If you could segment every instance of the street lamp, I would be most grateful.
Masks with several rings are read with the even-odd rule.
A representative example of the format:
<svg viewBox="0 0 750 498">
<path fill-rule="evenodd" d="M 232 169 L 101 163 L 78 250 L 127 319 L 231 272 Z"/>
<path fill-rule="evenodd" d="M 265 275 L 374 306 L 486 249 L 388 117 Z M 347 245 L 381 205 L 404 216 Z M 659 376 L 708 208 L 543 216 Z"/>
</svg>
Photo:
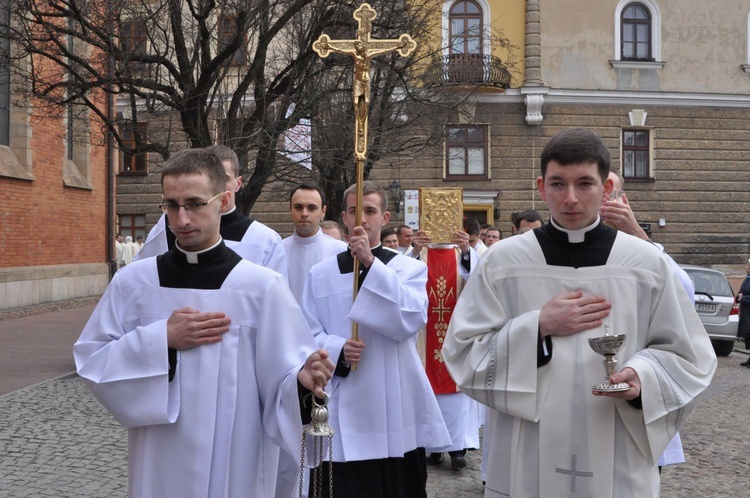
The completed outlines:
<svg viewBox="0 0 750 498">
<path fill-rule="evenodd" d="M 400 209 L 400 201 L 401 185 L 397 180 L 393 180 L 389 187 L 390 191 L 390 194 L 394 204 L 396 213 L 399 213 Z"/>
</svg>

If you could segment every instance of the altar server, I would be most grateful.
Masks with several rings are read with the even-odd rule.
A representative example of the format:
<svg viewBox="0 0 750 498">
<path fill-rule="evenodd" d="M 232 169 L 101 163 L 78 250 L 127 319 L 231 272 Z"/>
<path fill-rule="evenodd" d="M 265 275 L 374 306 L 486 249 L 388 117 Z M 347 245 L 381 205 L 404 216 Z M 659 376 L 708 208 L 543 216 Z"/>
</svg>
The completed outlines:
<svg viewBox="0 0 750 498">
<path fill-rule="evenodd" d="M 310 269 L 316 264 L 347 249 L 346 243 L 326 235 L 320 227 L 326 213 L 325 193 L 319 186 L 311 183 L 302 183 L 295 187 L 290 194 L 290 216 L 295 228 L 294 233 L 282 241 L 287 261 L 287 272 L 290 289 L 299 303 L 301 299 L 305 280 Z"/>
<path fill-rule="evenodd" d="M 285 253 L 281 245 L 281 238 L 274 230 L 259 222 L 240 213 L 236 208 L 235 195 L 242 186 L 242 178 L 239 174 L 239 161 L 233 150 L 226 146 L 216 145 L 205 148 L 217 155 L 221 161 L 225 171 L 226 189 L 229 193 L 229 200 L 222 212 L 220 232 L 225 244 L 245 259 L 273 270 L 285 276 L 287 269 Z M 174 228 L 168 224 L 168 217 L 163 215 L 149 233 L 146 242 L 136 256 L 136 260 L 158 255 L 174 248 L 175 239 Z"/>
<path fill-rule="evenodd" d="M 600 138 L 586 130 L 569 130 L 550 139 L 542 153 L 538 191 L 552 213 L 547 225 L 497 243 L 486 252 L 460 297 L 448 331 L 442 355 L 461 390 L 490 407 L 491 439 L 484 441 L 489 453 L 486 497 L 512 496 L 516 498 L 574 496 L 617 497 L 655 497 L 659 495 L 658 458 L 714 375 L 717 362 L 709 340 L 691 302 L 661 251 L 648 243 L 603 225 L 597 213 L 603 196 L 613 189 L 609 174 L 610 154 Z M 602 358 L 591 349 L 587 339 L 609 334 L 625 334 L 624 348 L 617 354 L 619 371 L 608 380 L 629 385 L 621 392 L 591 391 L 604 378 Z"/>
<path fill-rule="evenodd" d="M 426 497 L 426 479 L 425 446 L 447 448 L 451 441 L 415 347 L 415 335 L 426 324 L 427 299 L 426 288 L 427 270 L 424 263 L 383 248 L 380 243 L 381 229 L 389 220 L 387 195 L 381 186 L 365 181 L 363 189 L 361 226 L 356 223 L 356 190 L 351 186 L 345 193 L 343 219 L 349 234 L 349 249 L 314 266 L 308 276 L 302 300 L 303 311 L 320 346 L 329 350 L 337 365 L 331 385 L 330 423 L 334 430 L 333 453 L 334 496 L 351 498 L 366 497 Z M 353 303 L 353 254 L 360 262 L 359 290 Z M 352 322 L 358 322 L 359 340 L 351 340 Z M 357 370 L 349 369 L 356 362 Z"/>
<path fill-rule="evenodd" d="M 278 447 L 267 442 L 269 438 L 292 454 L 300 454 L 303 416 L 308 417 L 311 389 L 320 396 L 334 368 L 325 351 L 318 349 L 303 316 L 281 275 L 244 260 L 225 246 L 219 233 L 220 213 L 228 205 L 230 193 L 225 191 L 225 174 L 220 159 L 211 151 L 192 149 L 174 153 L 162 168 L 163 209 L 177 238 L 176 248 L 156 257 L 134 262 L 121 270 L 111 282 L 73 349 L 78 372 L 98 399 L 128 431 L 129 496 L 134 497 L 230 497 L 273 496 L 276 484 Z"/>
</svg>

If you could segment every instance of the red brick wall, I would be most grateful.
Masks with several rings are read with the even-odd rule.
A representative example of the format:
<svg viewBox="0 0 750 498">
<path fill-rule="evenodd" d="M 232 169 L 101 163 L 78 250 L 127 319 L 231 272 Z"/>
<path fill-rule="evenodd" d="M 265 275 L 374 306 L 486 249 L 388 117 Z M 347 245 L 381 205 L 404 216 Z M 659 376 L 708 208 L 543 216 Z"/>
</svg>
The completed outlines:
<svg viewBox="0 0 750 498">
<path fill-rule="evenodd" d="M 92 190 L 67 187 L 63 185 L 64 127 L 61 119 L 42 119 L 37 114 L 31 118 L 32 130 L 29 145 L 32 152 L 32 172 L 36 179 L 32 182 L 0 176 L 0 268 L 103 262 L 107 261 L 106 178 L 106 154 L 100 136 L 95 136 L 89 154 L 90 183 L 94 186 Z M 92 117 L 92 130 L 97 134 L 100 127 Z"/>
</svg>

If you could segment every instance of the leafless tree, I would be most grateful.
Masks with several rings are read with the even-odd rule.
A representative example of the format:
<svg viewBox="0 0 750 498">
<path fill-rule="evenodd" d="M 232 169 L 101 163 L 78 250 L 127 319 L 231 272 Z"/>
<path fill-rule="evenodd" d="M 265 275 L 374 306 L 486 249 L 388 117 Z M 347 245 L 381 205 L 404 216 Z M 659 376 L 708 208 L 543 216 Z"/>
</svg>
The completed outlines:
<svg viewBox="0 0 750 498">
<path fill-rule="evenodd" d="M 334 200 L 352 179 L 353 149 L 352 69 L 349 57 L 330 57 L 322 61 L 312 50 L 312 43 L 324 32 L 334 38 L 354 38 L 357 27 L 351 13 L 360 3 L 340 0 L 20 0 L 10 3 L 10 25 L 3 28 L 11 39 L 11 73 L 24 82 L 28 97 L 49 116 L 73 110 L 93 114 L 127 156 L 167 159 L 174 149 L 224 143 L 237 151 L 246 185 L 238 197 L 238 206 L 247 214 L 269 181 L 311 178 L 321 182 Z M 451 109 L 456 103 L 460 94 L 424 85 L 417 79 L 431 55 L 429 47 L 439 46 L 435 29 L 438 3 L 427 0 L 377 0 L 370 2 L 379 14 L 373 25 L 373 37 L 390 38 L 409 32 L 422 48 L 406 59 L 393 54 L 373 60 L 368 169 L 384 158 L 395 159 L 436 140 L 441 131 L 411 136 L 403 129 L 418 125 L 439 109 Z M 312 171 L 284 156 L 284 134 L 307 118 L 312 124 Z M 116 105 L 102 105 L 107 94 Z"/>
</svg>

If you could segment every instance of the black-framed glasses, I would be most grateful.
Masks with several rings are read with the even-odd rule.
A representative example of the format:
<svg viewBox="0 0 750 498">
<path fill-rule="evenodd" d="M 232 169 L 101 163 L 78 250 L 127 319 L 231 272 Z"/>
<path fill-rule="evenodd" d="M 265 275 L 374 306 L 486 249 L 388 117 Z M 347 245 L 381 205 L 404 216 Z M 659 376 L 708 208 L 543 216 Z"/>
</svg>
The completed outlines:
<svg viewBox="0 0 750 498">
<path fill-rule="evenodd" d="M 205 202 L 197 201 L 191 201 L 181 205 L 172 201 L 164 201 L 158 205 L 165 214 L 177 214 L 182 207 L 187 212 L 197 212 L 208 204 L 221 196 L 225 192 L 221 192 Z"/>
</svg>

